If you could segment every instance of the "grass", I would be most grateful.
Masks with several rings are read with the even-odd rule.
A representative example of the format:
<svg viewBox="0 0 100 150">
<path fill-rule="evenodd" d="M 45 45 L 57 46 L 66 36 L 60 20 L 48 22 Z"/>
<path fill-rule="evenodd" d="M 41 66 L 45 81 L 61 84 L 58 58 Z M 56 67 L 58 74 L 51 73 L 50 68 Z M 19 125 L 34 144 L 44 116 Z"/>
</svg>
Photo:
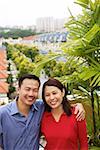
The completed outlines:
<svg viewBox="0 0 100 150">
<path fill-rule="evenodd" d="M 90 147 L 89 150 L 100 150 L 100 147 L 92 146 L 94 147 Z"/>
</svg>

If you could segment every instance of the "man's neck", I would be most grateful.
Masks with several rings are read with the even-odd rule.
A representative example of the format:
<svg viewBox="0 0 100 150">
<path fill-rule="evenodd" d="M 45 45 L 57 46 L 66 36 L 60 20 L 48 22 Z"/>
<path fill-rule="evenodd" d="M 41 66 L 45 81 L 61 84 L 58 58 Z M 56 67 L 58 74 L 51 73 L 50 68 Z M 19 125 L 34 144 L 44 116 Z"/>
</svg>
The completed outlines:
<svg viewBox="0 0 100 150">
<path fill-rule="evenodd" d="M 19 112 L 25 116 L 26 118 L 28 116 L 31 106 L 30 106 L 23 104 L 21 100 L 19 99 L 18 98 L 17 104 Z"/>
</svg>

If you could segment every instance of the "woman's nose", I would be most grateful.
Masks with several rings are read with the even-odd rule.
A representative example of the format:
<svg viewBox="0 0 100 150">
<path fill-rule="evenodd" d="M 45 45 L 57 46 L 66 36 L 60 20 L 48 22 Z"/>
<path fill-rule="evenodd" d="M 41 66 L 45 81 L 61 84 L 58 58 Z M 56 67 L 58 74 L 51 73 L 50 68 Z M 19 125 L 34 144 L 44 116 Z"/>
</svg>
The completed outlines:
<svg viewBox="0 0 100 150">
<path fill-rule="evenodd" d="M 50 96 L 50 99 L 54 99 L 54 95 L 52 93 Z"/>
</svg>

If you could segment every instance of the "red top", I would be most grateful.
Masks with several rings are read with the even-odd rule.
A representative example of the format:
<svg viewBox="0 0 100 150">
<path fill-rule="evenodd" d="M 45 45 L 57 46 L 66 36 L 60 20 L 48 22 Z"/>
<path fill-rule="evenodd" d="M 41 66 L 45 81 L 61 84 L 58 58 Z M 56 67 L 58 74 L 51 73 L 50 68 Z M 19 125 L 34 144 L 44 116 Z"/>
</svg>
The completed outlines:
<svg viewBox="0 0 100 150">
<path fill-rule="evenodd" d="M 67 116 L 64 112 L 61 116 L 58 122 L 56 122 L 56 121 L 50 112 L 45 112 L 43 116 L 43 117 L 41 125 L 41 131 L 43 135 L 44 135 L 47 142 L 45 149 L 46 150 L 78 150 L 78 140 L 80 144 L 80 150 L 88 150 L 87 137 L 86 128 L 86 124 L 85 120 L 81 121 L 77 121 L 74 114 L 70 115 L 72 116 Z"/>
</svg>

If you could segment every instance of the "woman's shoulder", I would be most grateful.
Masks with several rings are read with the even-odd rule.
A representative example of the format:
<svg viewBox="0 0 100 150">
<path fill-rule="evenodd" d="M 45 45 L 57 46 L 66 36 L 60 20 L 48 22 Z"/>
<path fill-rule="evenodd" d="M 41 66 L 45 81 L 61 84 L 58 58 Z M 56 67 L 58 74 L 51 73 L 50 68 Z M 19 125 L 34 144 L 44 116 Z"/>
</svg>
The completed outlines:
<svg viewBox="0 0 100 150">
<path fill-rule="evenodd" d="M 44 110 L 43 117 L 44 118 L 49 118 L 47 117 L 51 116 L 51 112 L 45 111 Z"/>
<path fill-rule="evenodd" d="M 77 123 L 80 124 L 86 123 L 86 119 L 78 121 L 76 117 L 78 115 L 74 113 L 75 111 L 75 107 L 71 107 L 72 115 L 72 116 Z"/>
<path fill-rule="evenodd" d="M 77 121 L 76 116 L 78 114 L 73 113 L 75 112 L 75 107 L 71 107 L 71 113 L 72 111 L 71 117 L 76 121 Z"/>
<path fill-rule="evenodd" d="M 51 112 L 45 111 L 44 114 L 44 116 L 50 116 L 51 114 Z"/>
<path fill-rule="evenodd" d="M 46 123 L 48 119 L 50 119 L 49 115 L 50 116 L 51 116 L 51 112 L 49 112 L 45 111 L 43 114 L 42 119 L 42 123 Z"/>
<path fill-rule="evenodd" d="M 75 110 L 75 107 L 71 107 L 71 108 L 72 115 L 76 115 L 74 114 Z"/>
</svg>

